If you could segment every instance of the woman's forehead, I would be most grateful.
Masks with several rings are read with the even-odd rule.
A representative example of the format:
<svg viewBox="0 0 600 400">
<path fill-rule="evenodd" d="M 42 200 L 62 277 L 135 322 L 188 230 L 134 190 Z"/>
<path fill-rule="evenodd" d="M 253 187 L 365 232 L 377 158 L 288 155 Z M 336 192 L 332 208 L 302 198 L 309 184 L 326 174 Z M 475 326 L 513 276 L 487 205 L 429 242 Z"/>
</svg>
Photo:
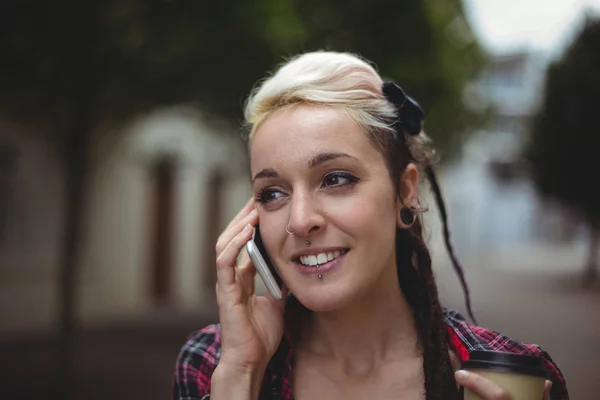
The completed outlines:
<svg viewBox="0 0 600 400">
<path fill-rule="evenodd" d="M 312 157 L 319 152 L 344 152 L 360 158 L 371 157 L 374 149 L 363 128 L 356 123 L 350 115 L 342 110 L 331 107 L 304 105 L 279 110 L 268 117 L 255 132 L 250 144 L 250 154 L 252 162 L 261 160 L 265 161 L 293 155 L 299 156 Z"/>
</svg>

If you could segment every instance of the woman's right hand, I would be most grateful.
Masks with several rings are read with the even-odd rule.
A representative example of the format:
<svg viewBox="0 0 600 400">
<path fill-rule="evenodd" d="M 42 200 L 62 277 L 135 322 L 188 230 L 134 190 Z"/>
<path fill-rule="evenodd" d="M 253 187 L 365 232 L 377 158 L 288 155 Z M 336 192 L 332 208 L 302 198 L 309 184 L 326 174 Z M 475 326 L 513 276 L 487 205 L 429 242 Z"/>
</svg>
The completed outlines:
<svg viewBox="0 0 600 400">
<path fill-rule="evenodd" d="M 455 371 L 455 377 L 457 384 L 477 395 L 481 400 L 513 400 L 509 393 L 503 389 L 496 383 L 489 379 L 476 373 L 463 370 Z M 545 380 L 544 392 L 541 400 L 551 400 L 550 396 L 552 385 L 551 381 Z"/>
<path fill-rule="evenodd" d="M 282 300 L 276 300 L 270 296 L 254 296 L 254 280 L 256 271 L 244 248 L 245 244 L 251 239 L 254 227 L 258 222 L 258 213 L 254 206 L 254 201 L 251 199 L 229 224 L 220 236 L 216 244 L 217 290 L 217 300 L 220 316 L 221 338 L 221 355 L 219 366 L 230 371 L 238 371 L 243 374 L 262 374 L 268 363 L 279 345 L 284 329 L 283 315 L 286 297 L 284 287 Z M 238 263 L 238 256 L 243 248 L 244 250 Z"/>
</svg>

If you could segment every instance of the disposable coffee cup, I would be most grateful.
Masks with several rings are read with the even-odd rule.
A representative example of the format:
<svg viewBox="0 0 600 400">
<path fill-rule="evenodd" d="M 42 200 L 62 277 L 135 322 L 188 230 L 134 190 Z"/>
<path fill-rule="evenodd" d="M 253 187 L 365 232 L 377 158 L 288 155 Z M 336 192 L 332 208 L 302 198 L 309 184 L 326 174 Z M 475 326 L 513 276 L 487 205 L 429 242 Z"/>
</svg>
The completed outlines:
<svg viewBox="0 0 600 400">
<path fill-rule="evenodd" d="M 474 351 L 470 353 L 470 359 L 462 364 L 462 368 L 485 377 L 493 381 L 508 392 L 512 396 L 512 400 L 540 400 L 543 398 L 545 382 L 547 378 L 547 370 L 544 368 L 543 359 L 533 356 L 491 351 Z M 486 400 L 465 388 L 464 391 L 464 400 Z"/>
</svg>

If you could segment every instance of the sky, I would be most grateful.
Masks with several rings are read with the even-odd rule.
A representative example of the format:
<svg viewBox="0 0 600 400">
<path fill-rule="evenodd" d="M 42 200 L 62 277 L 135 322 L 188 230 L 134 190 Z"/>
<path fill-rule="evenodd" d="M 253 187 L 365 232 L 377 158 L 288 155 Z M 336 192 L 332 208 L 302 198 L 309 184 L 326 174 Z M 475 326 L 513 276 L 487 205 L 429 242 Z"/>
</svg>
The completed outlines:
<svg viewBox="0 0 600 400">
<path fill-rule="evenodd" d="M 484 47 L 493 53 L 503 53 L 518 49 L 536 50 L 544 52 L 551 56 L 558 56 L 568 44 L 577 30 L 586 10 L 590 10 L 592 14 L 600 15 L 600 0 L 463 0 L 468 19 L 475 33 Z"/>
</svg>

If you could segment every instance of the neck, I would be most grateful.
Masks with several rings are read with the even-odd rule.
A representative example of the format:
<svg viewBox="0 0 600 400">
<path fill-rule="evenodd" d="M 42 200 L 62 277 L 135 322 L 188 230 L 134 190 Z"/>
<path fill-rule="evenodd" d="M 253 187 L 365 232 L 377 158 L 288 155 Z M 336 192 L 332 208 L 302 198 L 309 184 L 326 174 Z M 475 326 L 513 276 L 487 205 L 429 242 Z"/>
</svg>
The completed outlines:
<svg viewBox="0 0 600 400">
<path fill-rule="evenodd" d="M 419 342 L 412 311 L 399 287 L 395 264 L 391 265 L 382 274 L 370 291 L 355 299 L 342 309 L 324 313 L 310 313 L 302 329 L 299 350 L 325 357 L 329 357 L 360 365 L 373 365 L 380 361 L 402 357 L 420 357 Z"/>
</svg>

